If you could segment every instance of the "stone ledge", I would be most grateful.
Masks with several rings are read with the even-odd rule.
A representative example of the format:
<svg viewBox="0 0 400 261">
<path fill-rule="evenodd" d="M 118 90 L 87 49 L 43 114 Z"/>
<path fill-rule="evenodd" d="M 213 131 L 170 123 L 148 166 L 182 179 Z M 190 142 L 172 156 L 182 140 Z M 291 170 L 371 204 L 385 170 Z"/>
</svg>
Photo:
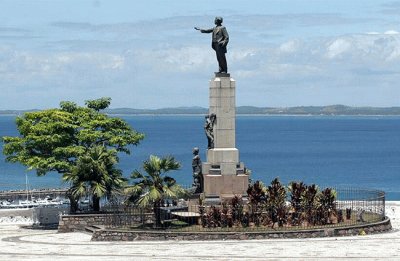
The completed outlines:
<svg viewBox="0 0 400 261">
<path fill-rule="evenodd" d="M 345 227 L 330 227 L 318 229 L 286 231 L 267 231 L 263 232 L 258 231 L 242 232 L 183 232 L 161 231 L 133 231 L 111 230 L 106 229 L 94 231 L 92 237 L 92 241 L 131 241 L 144 240 L 148 241 L 157 240 L 236 240 L 259 239 L 293 238 L 306 238 L 327 237 L 342 236 L 359 235 L 362 231 L 366 234 L 382 233 L 392 229 L 391 223 L 389 217 L 384 220 L 379 222 Z"/>
<path fill-rule="evenodd" d="M 60 216 L 58 228 L 58 232 L 61 233 L 71 232 L 76 231 L 85 231 L 86 226 L 91 226 L 104 225 L 106 216 L 108 214 L 76 214 L 72 215 L 64 215 Z"/>
</svg>

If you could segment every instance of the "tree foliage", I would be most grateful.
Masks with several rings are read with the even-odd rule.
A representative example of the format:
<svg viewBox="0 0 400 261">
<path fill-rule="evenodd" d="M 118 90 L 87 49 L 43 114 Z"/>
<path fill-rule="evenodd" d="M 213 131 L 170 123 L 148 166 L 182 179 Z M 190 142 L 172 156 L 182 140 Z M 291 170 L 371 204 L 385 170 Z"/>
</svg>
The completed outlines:
<svg viewBox="0 0 400 261">
<path fill-rule="evenodd" d="M 303 202 L 305 199 L 305 195 L 307 187 L 303 182 L 291 182 L 288 187 L 288 189 L 290 193 L 290 203 L 293 210 L 291 214 L 291 222 L 293 225 L 297 225 L 301 224 L 301 222 L 305 214 L 304 213 L 303 206 Z"/>
<path fill-rule="evenodd" d="M 271 184 L 267 187 L 266 196 L 267 196 L 266 207 L 267 211 L 269 212 L 270 218 L 273 224 L 277 223 L 280 227 L 287 222 L 287 218 L 286 195 L 286 190 L 277 177 L 271 181 Z"/>
<path fill-rule="evenodd" d="M 84 103 L 87 105 L 88 109 L 89 108 L 93 109 L 97 111 L 102 110 L 108 108 L 111 102 L 111 98 L 107 97 L 105 97 L 95 100 L 89 100 Z"/>
<path fill-rule="evenodd" d="M 131 178 L 135 181 L 132 186 L 127 187 L 126 192 L 137 204 L 144 207 L 147 206 L 152 205 L 156 219 L 156 225 L 160 225 L 160 216 L 158 212 L 163 200 L 166 199 L 176 199 L 180 194 L 184 193 L 184 189 L 179 186 L 174 179 L 166 174 L 167 172 L 180 169 L 181 165 L 174 157 L 170 156 L 160 158 L 151 154 L 148 160 L 143 162 L 143 169 L 145 174 L 137 170 L 133 171 Z"/>
<path fill-rule="evenodd" d="M 108 150 L 103 146 L 99 145 L 88 150 L 86 154 L 78 158 L 76 166 L 72 169 L 71 173 L 64 173 L 63 180 L 71 183 L 71 192 L 74 197 L 78 198 L 88 195 L 86 194 L 92 195 L 93 211 L 100 211 L 100 201 L 101 197 L 106 196 L 111 197 L 112 193 L 119 193 L 126 183 L 126 179 L 122 177 L 122 171 L 116 168 L 115 165 L 117 162 L 117 155 L 116 151 L 112 149 Z"/>
<path fill-rule="evenodd" d="M 316 212 L 317 200 L 317 196 L 319 189 L 315 184 L 313 184 L 307 186 L 302 199 L 302 207 L 305 214 L 306 219 L 309 224 L 315 224 L 317 219 Z"/>
<path fill-rule="evenodd" d="M 181 188 L 176 183 L 175 179 L 165 174 L 173 170 L 178 170 L 181 166 L 179 162 L 176 161 L 174 157 L 170 156 L 161 158 L 153 155 L 151 155 L 148 160 L 143 162 L 143 169 L 146 174 L 144 174 L 138 170 L 135 170 L 130 177 L 134 180 L 134 185 L 127 188 L 127 192 L 131 194 L 135 194 L 139 196 L 135 202 L 142 206 L 146 206 L 162 200 L 166 198 L 176 198 L 181 191 Z"/>
<path fill-rule="evenodd" d="M 324 225 L 329 223 L 331 215 L 337 216 L 336 203 L 336 197 L 337 199 L 336 191 L 330 188 L 327 188 L 323 190 L 317 195 L 317 211 L 316 209 L 319 224 L 320 224 Z"/>
<path fill-rule="evenodd" d="M 137 145 L 144 138 L 143 134 L 137 132 L 128 125 L 123 119 L 110 117 L 99 110 L 107 108 L 111 100 L 110 98 L 103 98 L 92 101 L 86 101 L 87 106 L 83 107 L 79 106 L 72 102 L 60 102 L 60 108 L 24 113 L 22 116 L 16 118 L 17 129 L 20 135 L 15 137 L 3 137 L 4 144 L 3 151 L 7 161 L 20 163 L 26 166 L 30 170 L 36 170 L 37 175 L 44 175 L 49 172 L 55 171 L 64 175 L 64 179 L 73 182 L 75 178 L 65 178 L 69 175 L 76 175 L 77 168 L 79 167 L 83 170 L 83 163 L 86 158 L 90 156 L 94 149 L 102 146 L 106 151 L 109 150 L 115 162 L 118 162 L 117 152 L 130 153 L 129 145 Z M 77 195 L 80 193 L 71 193 Z"/>
<path fill-rule="evenodd" d="M 247 190 L 247 194 L 250 202 L 252 205 L 259 205 L 260 203 L 264 203 L 266 199 L 266 193 L 267 189 L 264 184 L 260 181 L 256 181 L 254 184 L 250 184 Z"/>
</svg>

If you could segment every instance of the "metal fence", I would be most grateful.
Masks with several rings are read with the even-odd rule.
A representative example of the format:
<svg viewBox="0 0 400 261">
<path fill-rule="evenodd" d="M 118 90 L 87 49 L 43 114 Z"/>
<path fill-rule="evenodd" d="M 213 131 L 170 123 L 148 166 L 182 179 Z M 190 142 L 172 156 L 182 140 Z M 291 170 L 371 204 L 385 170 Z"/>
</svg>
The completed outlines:
<svg viewBox="0 0 400 261">
<path fill-rule="evenodd" d="M 343 188 L 337 190 L 337 195 L 336 208 L 339 210 L 347 210 L 347 212 L 351 211 L 356 213 L 358 218 L 362 222 L 374 222 L 382 220 L 385 218 L 385 192 L 377 190 L 365 189 Z"/>
<path fill-rule="evenodd" d="M 110 228 L 139 229 L 159 229 L 177 231 L 199 232 L 204 231 L 255 231 L 298 230 L 326 227 L 343 227 L 376 222 L 385 219 L 385 192 L 367 189 L 345 188 L 346 189 L 335 189 L 336 197 L 333 209 L 328 210 L 328 213 L 321 211 L 318 205 L 298 207 L 296 211 L 289 201 L 282 207 L 273 207 L 262 204 L 255 205 L 245 201 L 238 204 L 201 205 L 181 201 L 177 204 L 167 203 L 157 209 L 132 206 L 114 205 L 104 209 L 107 214 L 105 227 Z"/>
</svg>

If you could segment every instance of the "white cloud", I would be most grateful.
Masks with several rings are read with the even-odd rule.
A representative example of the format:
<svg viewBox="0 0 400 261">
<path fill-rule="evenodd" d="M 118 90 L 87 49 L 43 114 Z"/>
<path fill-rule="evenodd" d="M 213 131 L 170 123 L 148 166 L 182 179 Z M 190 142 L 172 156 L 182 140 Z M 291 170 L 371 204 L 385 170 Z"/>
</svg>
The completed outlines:
<svg viewBox="0 0 400 261">
<path fill-rule="evenodd" d="M 327 46 L 327 57 L 330 58 L 334 58 L 348 51 L 351 47 L 351 43 L 345 39 L 340 38 L 335 40 Z"/>
<path fill-rule="evenodd" d="M 48 49 L 42 48 L 32 49 L 22 46 L 15 48 L 0 46 L 0 86 L 16 86 L 20 89 L 41 92 L 41 100 L 63 100 L 69 97 L 74 97 L 81 100 L 90 95 L 98 96 L 108 94 L 116 101 L 125 102 L 114 106 L 146 107 L 175 106 L 177 101 L 173 97 L 192 96 L 192 89 L 207 85 L 208 78 L 217 68 L 215 53 L 210 46 L 210 35 L 202 35 L 193 30 L 192 24 L 197 25 L 207 17 L 178 17 L 145 23 L 130 23 L 102 25 L 72 23 L 56 24 L 52 28 L 66 31 L 68 37 L 53 38 L 44 44 Z M 340 15 L 331 15 L 320 24 L 316 23 L 321 16 L 303 15 L 281 15 L 277 16 L 259 16 L 249 19 L 249 16 L 236 16 L 226 17 L 226 21 L 231 20 L 228 28 L 231 38 L 227 56 L 229 69 L 232 75 L 245 90 L 249 92 L 246 104 L 252 103 L 261 105 L 267 92 L 281 93 L 274 100 L 291 100 L 295 102 L 298 97 L 309 95 L 308 91 L 312 89 L 320 93 L 341 96 L 341 91 L 347 88 L 359 93 L 365 88 L 371 90 L 377 89 L 385 83 L 387 87 L 399 80 L 396 71 L 400 71 L 400 34 L 394 30 L 357 34 L 319 35 L 315 28 L 307 29 L 312 26 L 330 26 L 330 22 L 341 17 Z M 292 38 L 280 35 L 282 28 L 295 25 L 301 29 Z M 187 104 L 188 100 L 183 98 L 178 105 L 206 105 L 202 104 Z M 0 100 L 10 100 L 4 91 L 0 96 Z M 163 104 L 154 101 L 160 96 L 164 97 Z M 345 20 L 344 24 L 352 24 L 351 20 Z M 312 29 L 313 37 L 308 35 Z M 272 39 L 270 35 L 279 35 Z M 72 40 L 71 36 L 79 36 Z"/>
<path fill-rule="evenodd" d="M 386 61 L 392 62 L 392 61 L 396 60 L 400 60 L 399 57 L 400 59 L 400 48 L 398 47 L 397 47 L 393 49 L 391 53 L 390 53 L 386 59 Z"/>
<path fill-rule="evenodd" d="M 128 52 L 132 54 L 129 59 L 133 62 L 139 66 L 143 65 L 150 69 L 155 71 L 172 72 L 176 73 L 181 72 L 186 72 L 195 71 L 205 67 L 209 67 L 213 62 L 212 57 L 211 58 L 212 53 L 209 49 L 197 47 L 198 46 L 193 46 L 189 47 L 175 48 L 173 47 L 155 50 L 148 50 L 144 49 L 133 51 Z"/>
<path fill-rule="evenodd" d="M 389 35 L 395 35 L 399 34 L 399 32 L 394 30 L 389 30 L 385 32 L 384 33 L 384 34 Z"/>
<path fill-rule="evenodd" d="M 386 35 L 398 35 L 399 33 L 398 31 L 394 30 L 388 30 L 384 32 L 383 33 L 374 31 L 368 32 L 365 34 L 370 35 L 377 35 L 381 34 Z"/>
<path fill-rule="evenodd" d="M 257 72 L 253 70 L 237 70 L 235 73 L 235 77 L 237 77 L 243 79 L 249 78 L 257 76 Z"/>
<path fill-rule="evenodd" d="M 280 45 L 279 50 L 284 53 L 292 53 L 298 51 L 299 45 L 300 45 L 299 41 L 295 40 L 289 40 L 291 41 L 284 42 L 284 43 Z"/>
<path fill-rule="evenodd" d="M 108 91 L 119 86 L 118 81 L 125 83 L 120 80 L 126 76 L 124 57 L 117 54 L 94 52 L 90 53 L 86 52 L 77 53 L 73 52 L 47 53 L 42 52 L 40 53 L 24 50 L 14 50 L 10 48 L 0 48 L 0 87 L 2 91 L 0 93 L 0 98 L 3 102 L 0 106 L 0 108 L 30 109 L 37 108 L 56 107 L 61 100 L 69 100 L 80 102 L 87 99 L 96 98 L 103 96 L 112 96 L 115 94 Z"/>
<path fill-rule="evenodd" d="M 48 54 L 25 51 L 12 50 L 8 48 L 0 48 L 0 60 L 2 57 L 1 69 L 5 75 L 11 72 L 16 75 L 19 75 L 20 81 L 28 80 L 29 76 L 42 77 L 47 77 L 53 74 L 70 72 L 73 73 L 77 70 L 84 68 L 87 70 L 118 70 L 123 68 L 124 64 L 124 58 L 119 55 L 95 52 L 91 53 L 84 52 L 80 53 L 73 52 Z"/>
<path fill-rule="evenodd" d="M 238 48 L 240 49 L 235 49 L 228 54 L 232 62 L 235 62 L 240 63 L 240 62 L 249 58 L 251 58 L 257 55 L 258 50 L 253 48 Z"/>
</svg>

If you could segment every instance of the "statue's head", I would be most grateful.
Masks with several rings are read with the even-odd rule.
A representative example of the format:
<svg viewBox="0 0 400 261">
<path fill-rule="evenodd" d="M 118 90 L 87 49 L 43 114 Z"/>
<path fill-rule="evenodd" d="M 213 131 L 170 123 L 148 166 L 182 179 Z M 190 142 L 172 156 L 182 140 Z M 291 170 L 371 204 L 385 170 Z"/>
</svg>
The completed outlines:
<svg viewBox="0 0 400 261">
<path fill-rule="evenodd" d="M 198 147 L 194 147 L 193 149 L 193 153 L 194 155 L 198 155 L 199 151 L 199 148 Z"/>
<path fill-rule="evenodd" d="M 209 117 L 211 120 L 215 120 L 216 118 L 216 114 L 215 113 L 211 113 Z"/>
<path fill-rule="evenodd" d="M 215 17 L 215 24 L 217 25 L 221 25 L 223 21 L 223 18 L 221 17 Z"/>
</svg>

